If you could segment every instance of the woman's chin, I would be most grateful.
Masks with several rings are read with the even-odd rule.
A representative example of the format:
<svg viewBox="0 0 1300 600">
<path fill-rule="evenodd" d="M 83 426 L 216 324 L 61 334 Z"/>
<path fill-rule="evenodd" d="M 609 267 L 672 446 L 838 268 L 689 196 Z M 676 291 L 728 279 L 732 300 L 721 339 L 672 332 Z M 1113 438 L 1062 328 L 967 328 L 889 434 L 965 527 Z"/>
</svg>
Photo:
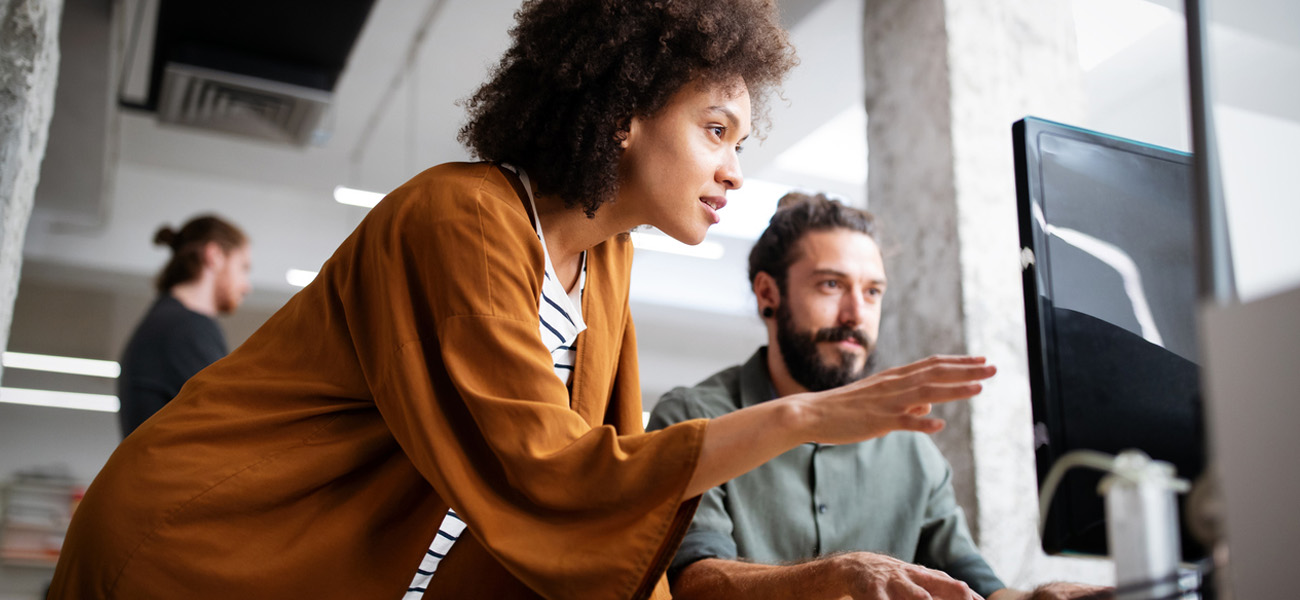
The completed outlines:
<svg viewBox="0 0 1300 600">
<path fill-rule="evenodd" d="M 696 246 L 700 244 L 704 241 L 708 231 L 708 226 L 701 226 L 697 227 L 691 227 L 673 231 L 664 231 L 665 234 L 679 242 L 691 246 Z"/>
</svg>

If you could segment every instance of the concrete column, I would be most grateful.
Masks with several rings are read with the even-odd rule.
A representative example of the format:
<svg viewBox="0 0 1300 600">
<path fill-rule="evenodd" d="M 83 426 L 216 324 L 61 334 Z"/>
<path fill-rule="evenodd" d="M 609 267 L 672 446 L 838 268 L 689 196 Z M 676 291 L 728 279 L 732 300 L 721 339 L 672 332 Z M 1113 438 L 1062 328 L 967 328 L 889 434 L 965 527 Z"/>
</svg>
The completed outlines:
<svg viewBox="0 0 1300 600">
<path fill-rule="evenodd" d="M 1041 552 L 1036 529 L 1037 499 L 1032 442 L 1011 133 L 1012 122 L 1029 114 L 1077 124 L 1082 114 L 1082 74 L 1078 65 L 1068 1 L 1057 0 L 866 0 L 864 26 L 865 104 L 868 115 L 869 207 L 880 217 L 889 285 L 880 345 L 887 364 L 900 364 L 936 353 L 966 353 L 986 356 L 1001 369 L 979 399 L 936 409 L 950 424 L 936 439 L 953 466 L 955 487 L 986 558 L 1009 585 L 1025 588 L 1046 580 L 1106 582 L 1112 577 L 1108 562 L 1046 558 Z"/>
<path fill-rule="evenodd" d="M 53 110 L 59 60 L 58 36 L 63 0 L 0 0 L 0 85 L 0 352 L 7 347 L 21 267 L 23 246 L 47 139 L 49 125 Z"/>
</svg>

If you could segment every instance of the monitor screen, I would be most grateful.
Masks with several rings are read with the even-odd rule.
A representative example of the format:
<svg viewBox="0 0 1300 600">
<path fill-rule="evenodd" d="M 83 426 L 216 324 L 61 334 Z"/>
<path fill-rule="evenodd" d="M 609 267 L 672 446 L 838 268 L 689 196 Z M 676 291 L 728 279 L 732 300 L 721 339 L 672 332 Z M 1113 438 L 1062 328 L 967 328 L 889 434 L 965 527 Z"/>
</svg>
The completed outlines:
<svg viewBox="0 0 1300 600">
<path fill-rule="evenodd" d="M 1173 464 L 1181 478 L 1194 479 L 1203 469 L 1205 458 L 1195 319 L 1197 302 L 1195 253 L 1193 169 L 1191 155 L 1028 117 L 1013 125 L 1024 288 L 1037 465 L 1040 486 L 1056 459 L 1075 449 L 1090 449 L 1112 454 L 1132 448 Z M 1097 489 L 1101 473 L 1077 468 L 1066 475 L 1053 498 L 1043 538 L 1045 552 L 1107 555 L 1104 503 Z M 1183 559 L 1196 560 L 1205 554 L 1183 526 Z"/>
</svg>

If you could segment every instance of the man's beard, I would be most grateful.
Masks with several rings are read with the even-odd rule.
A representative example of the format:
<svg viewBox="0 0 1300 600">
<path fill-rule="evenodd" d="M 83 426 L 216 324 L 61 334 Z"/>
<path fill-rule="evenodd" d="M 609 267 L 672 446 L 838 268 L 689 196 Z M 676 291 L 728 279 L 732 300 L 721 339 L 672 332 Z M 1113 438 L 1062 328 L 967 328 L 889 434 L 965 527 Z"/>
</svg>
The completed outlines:
<svg viewBox="0 0 1300 600">
<path fill-rule="evenodd" d="M 219 280 L 214 291 L 217 311 L 221 315 L 232 315 L 242 302 L 242 297 L 238 294 L 229 286 Z"/>
<path fill-rule="evenodd" d="M 864 378 L 872 372 L 875 362 L 874 343 L 865 332 L 845 325 L 821 329 L 812 334 L 796 330 L 787 303 L 783 303 L 776 311 L 777 341 L 788 372 L 795 381 L 810 391 L 822 391 L 842 386 Z M 854 368 L 855 355 L 847 350 L 840 350 L 840 360 L 838 365 L 830 365 L 822 360 L 817 344 L 824 341 L 833 342 L 852 339 L 856 341 L 868 355 L 861 368 Z"/>
</svg>

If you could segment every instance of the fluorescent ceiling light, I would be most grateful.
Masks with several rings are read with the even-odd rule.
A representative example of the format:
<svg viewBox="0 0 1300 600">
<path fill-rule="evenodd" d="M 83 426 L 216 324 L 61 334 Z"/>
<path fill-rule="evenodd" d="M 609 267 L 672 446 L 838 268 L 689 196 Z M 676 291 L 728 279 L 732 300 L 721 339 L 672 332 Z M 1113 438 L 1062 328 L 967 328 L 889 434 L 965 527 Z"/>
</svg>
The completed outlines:
<svg viewBox="0 0 1300 600">
<path fill-rule="evenodd" d="M 333 194 L 336 201 L 340 203 L 367 208 L 372 208 L 385 196 L 380 193 L 350 188 L 341 185 L 335 187 Z"/>
<path fill-rule="evenodd" d="M 117 378 L 120 374 L 120 365 L 114 361 L 78 358 L 14 352 L 3 352 L 3 367 L 10 368 L 109 378 Z"/>
<path fill-rule="evenodd" d="M 724 248 L 720 243 L 706 240 L 695 246 L 688 245 L 664 235 L 651 234 L 640 232 L 631 232 L 632 242 L 637 249 L 676 254 L 693 257 L 709 259 L 720 259 L 724 254 Z"/>
<path fill-rule="evenodd" d="M 116 396 L 96 394 L 79 393 L 5 387 L 0 389 L 0 402 L 16 404 L 97 411 L 104 412 L 119 412 L 120 402 Z"/>
<path fill-rule="evenodd" d="M 291 285 L 298 287 L 304 287 L 313 281 L 319 272 L 296 269 L 289 269 L 286 273 L 286 281 Z"/>
<path fill-rule="evenodd" d="M 1083 70 L 1089 71 L 1133 45 L 1157 29 L 1175 19 L 1175 12 L 1146 0 L 1073 0 L 1072 9 L 1075 25 L 1079 63 Z"/>
</svg>

